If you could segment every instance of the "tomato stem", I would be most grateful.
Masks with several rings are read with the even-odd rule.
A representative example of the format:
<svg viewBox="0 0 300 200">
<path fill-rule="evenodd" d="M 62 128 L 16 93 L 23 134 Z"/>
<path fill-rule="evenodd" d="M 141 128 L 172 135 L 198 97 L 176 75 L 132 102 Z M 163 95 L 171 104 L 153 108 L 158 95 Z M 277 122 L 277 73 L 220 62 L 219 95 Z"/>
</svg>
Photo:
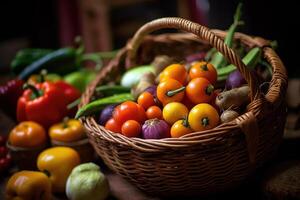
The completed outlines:
<svg viewBox="0 0 300 200">
<path fill-rule="evenodd" d="M 67 123 L 69 119 L 68 117 L 64 117 L 62 124 L 63 122 L 63 129 L 68 128 L 68 123 Z"/>
<path fill-rule="evenodd" d="M 201 119 L 201 124 L 205 127 L 209 125 L 209 119 L 206 117 L 205 117 Z"/>
<path fill-rule="evenodd" d="M 208 71 L 207 63 L 206 63 L 200 67 L 203 69 L 201 70 Z"/>
<path fill-rule="evenodd" d="M 185 127 L 189 127 L 188 120 L 187 121 L 187 117 L 188 116 L 184 117 L 182 121 L 182 125 Z"/>
<path fill-rule="evenodd" d="M 43 95 L 43 91 L 38 89 L 33 85 L 26 83 L 23 85 L 23 89 L 25 90 L 30 89 L 32 91 L 31 100 L 33 100 Z"/>
<path fill-rule="evenodd" d="M 214 86 L 211 84 L 210 84 L 206 87 L 205 92 L 207 95 L 211 95 L 212 94 L 214 90 Z"/>
<path fill-rule="evenodd" d="M 171 97 L 177 94 L 178 93 L 183 92 L 181 91 L 185 90 L 186 87 L 184 86 L 182 87 L 181 87 L 177 89 L 168 91 L 166 94 L 168 97 Z"/>
</svg>

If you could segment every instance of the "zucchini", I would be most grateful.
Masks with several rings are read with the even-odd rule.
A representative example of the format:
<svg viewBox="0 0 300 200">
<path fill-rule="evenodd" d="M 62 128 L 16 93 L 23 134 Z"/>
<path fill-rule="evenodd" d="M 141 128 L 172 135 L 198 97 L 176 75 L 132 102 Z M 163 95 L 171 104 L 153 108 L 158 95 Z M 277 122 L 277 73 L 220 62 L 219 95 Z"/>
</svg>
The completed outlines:
<svg viewBox="0 0 300 200">
<path fill-rule="evenodd" d="M 24 79 L 28 78 L 31 74 L 40 72 L 42 69 L 46 69 L 49 73 L 56 73 L 60 75 L 64 75 L 73 71 L 74 71 L 78 70 L 79 66 L 77 64 L 77 50 L 73 48 L 61 48 L 46 55 L 37 60 L 28 66 L 19 74 L 19 78 L 24 80 Z"/>
<path fill-rule="evenodd" d="M 16 74 L 19 74 L 25 67 L 29 65 L 35 61 L 48 54 L 54 51 L 55 50 L 48 49 L 30 48 L 25 48 L 27 49 L 22 49 L 18 51 L 16 55 L 12 61 L 10 66 L 12 71 Z"/>
</svg>

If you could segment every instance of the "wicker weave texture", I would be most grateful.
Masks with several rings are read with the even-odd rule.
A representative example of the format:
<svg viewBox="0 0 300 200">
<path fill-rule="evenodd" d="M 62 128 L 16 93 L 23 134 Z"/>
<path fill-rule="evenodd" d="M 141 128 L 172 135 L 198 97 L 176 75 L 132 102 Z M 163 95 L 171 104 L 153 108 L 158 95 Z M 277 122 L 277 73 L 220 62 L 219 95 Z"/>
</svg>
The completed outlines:
<svg viewBox="0 0 300 200">
<path fill-rule="evenodd" d="M 244 76 L 251 87 L 251 93 L 252 101 L 248 106 L 247 112 L 231 122 L 224 123 L 213 129 L 201 132 L 195 132 L 179 138 L 169 138 L 158 140 L 146 140 L 138 138 L 129 138 L 117 133 L 113 133 L 98 125 L 93 117 L 87 117 L 81 119 L 88 133 L 89 140 L 98 154 L 110 168 L 130 181 L 143 191 L 160 196 L 191 195 L 201 195 L 225 190 L 241 183 L 257 168 L 270 158 L 276 151 L 281 141 L 286 115 L 286 110 L 284 99 L 287 86 L 287 76 L 284 66 L 276 53 L 269 46 L 269 41 L 257 37 L 253 37 L 240 33 L 235 34 L 235 38 L 251 48 L 257 46 L 262 47 L 265 59 L 273 66 L 273 74 L 269 89 L 266 95 L 261 95 L 256 82 L 256 78 L 248 71 L 235 52 L 223 43 L 223 38 L 227 33 L 219 30 L 212 30 L 192 22 L 178 18 L 163 18 L 150 22 L 139 29 L 131 41 L 118 54 L 98 75 L 83 94 L 81 106 L 89 102 L 96 86 L 103 83 L 111 74 L 135 64 L 149 63 L 157 55 L 165 54 L 175 57 L 179 60 L 194 51 L 208 49 L 212 46 L 217 48 L 230 62 L 235 64 Z M 162 28 L 175 28 L 190 32 L 181 34 L 165 34 L 154 36 L 148 36 L 150 32 Z"/>
</svg>

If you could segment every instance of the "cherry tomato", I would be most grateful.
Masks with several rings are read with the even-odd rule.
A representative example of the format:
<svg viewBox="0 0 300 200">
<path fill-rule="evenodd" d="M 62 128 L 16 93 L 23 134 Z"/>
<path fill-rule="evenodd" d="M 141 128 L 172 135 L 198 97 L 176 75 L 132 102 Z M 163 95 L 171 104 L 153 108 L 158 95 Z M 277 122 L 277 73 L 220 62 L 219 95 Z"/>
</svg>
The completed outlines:
<svg viewBox="0 0 300 200">
<path fill-rule="evenodd" d="M 193 132 L 193 131 L 188 125 L 186 121 L 187 120 L 179 120 L 177 121 L 172 125 L 170 133 L 172 138 L 178 138 L 189 133 Z"/>
<path fill-rule="evenodd" d="M 214 88 L 208 80 L 204 78 L 194 78 L 196 79 L 192 79 L 188 84 L 186 88 L 186 94 L 189 99 L 195 104 L 203 103 L 207 103 L 210 102 L 213 96 L 212 93 L 213 95 Z"/>
<path fill-rule="evenodd" d="M 1 158 L 0 159 L 0 173 L 5 170 L 8 169 L 9 165 L 10 167 L 11 161 L 11 157 L 8 153 L 6 156 L 7 157 Z"/>
<path fill-rule="evenodd" d="M 151 106 L 155 105 L 154 97 L 148 92 L 142 92 L 144 93 L 140 94 L 137 100 L 138 104 L 142 106 L 145 110 L 149 108 Z"/>
<path fill-rule="evenodd" d="M 1 135 L 0 136 L 0 146 L 6 145 L 5 144 L 7 140 L 7 136 Z"/>
<path fill-rule="evenodd" d="M 136 103 L 132 101 L 126 101 L 121 104 L 114 109 L 113 116 L 114 120 L 118 122 L 119 124 L 123 124 L 125 121 L 130 120 L 135 120 L 141 123 L 146 119 L 146 116 L 145 111 L 141 106 Z"/>
<path fill-rule="evenodd" d="M 166 80 L 160 83 L 157 87 L 157 97 L 162 104 L 165 105 L 171 102 L 179 102 L 183 99 L 184 95 L 184 89 L 185 89 L 181 83 L 176 80 L 172 79 L 166 79 Z"/>
<path fill-rule="evenodd" d="M 4 146 L 0 146 L 0 158 L 2 158 L 6 156 L 8 152 L 7 148 Z"/>
<path fill-rule="evenodd" d="M 157 106 L 152 106 L 148 108 L 146 112 L 147 117 L 148 119 L 152 119 L 156 118 L 158 119 L 162 119 L 162 113 L 161 109 Z"/>
<path fill-rule="evenodd" d="M 116 122 L 114 118 L 112 118 L 108 120 L 105 125 L 105 128 L 113 132 L 117 133 L 121 133 L 121 123 L 120 125 L 117 121 Z"/>
<path fill-rule="evenodd" d="M 170 102 L 172 103 L 168 103 L 163 109 L 163 119 L 168 123 L 171 125 L 177 121 L 186 117 L 187 117 L 188 113 L 188 110 L 186 106 L 181 103 L 177 102 Z"/>
<path fill-rule="evenodd" d="M 211 129 L 217 126 L 219 122 L 219 115 L 215 108 L 209 104 L 205 103 L 201 103 L 192 108 L 188 116 L 188 122 L 191 128 L 195 131 L 202 131 L 206 130 Z"/>
<path fill-rule="evenodd" d="M 141 126 L 137 121 L 133 120 L 129 120 L 127 121 L 122 125 L 121 130 L 122 134 L 128 137 L 138 137 L 141 133 Z"/>
<path fill-rule="evenodd" d="M 177 64 L 172 64 L 165 68 L 159 76 L 160 82 L 162 82 L 166 79 L 169 78 L 174 79 L 178 81 L 182 84 L 184 85 L 186 82 L 188 73 L 187 72 L 184 66 L 185 65 Z"/>
<path fill-rule="evenodd" d="M 191 79 L 203 77 L 201 78 L 205 78 L 213 84 L 215 84 L 217 80 L 217 72 L 215 68 L 212 64 L 203 61 L 201 62 L 194 62 L 191 67 L 189 71 L 189 75 Z"/>
</svg>

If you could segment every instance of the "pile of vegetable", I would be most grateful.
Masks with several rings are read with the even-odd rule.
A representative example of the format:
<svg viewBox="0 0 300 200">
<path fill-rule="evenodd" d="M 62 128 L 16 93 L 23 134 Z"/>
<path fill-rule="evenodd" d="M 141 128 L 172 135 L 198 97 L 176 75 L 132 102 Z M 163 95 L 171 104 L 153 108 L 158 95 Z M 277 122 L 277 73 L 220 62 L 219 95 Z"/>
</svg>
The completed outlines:
<svg viewBox="0 0 300 200">
<path fill-rule="evenodd" d="M 95 78 L 97 72 L 102 65 L 102 59 L 113 57 L 116 52 L 85 53 L 82 43 L 77 47 L 68 47 L 55 50 L 51 49 L 22 49 L 16 55 L 11 64 L 11 69 L 17 78 L 8 81 L 5 85 L 0 86 L 0 108 L 16 122 L 16 126 L 8 133 L 8 137 L 0 136 L 0 173 L 7 171 L 12 164 L 21 170 L 11 176 L 6 187 L 6 199 L 52 199 L 52 194 L 66 194 L 69 199 L 90 199 L 90 197 L 101 200 L 106 198 L 109 194 L 108 182 L 98 166 L 92 163 L 81 163 L 94 161 L 83 156 L 89 144 L 83 143 L 87 138 L 84 128 L 79 120 L 73 119 L 77 111 L 77 107 L 72 106 L 78 102 L 88 83 Z M 84 61 L 92 61 L 96 64 L 93 69 L 84 68 Z"/>
<path fill-rule="evenodd" d="M 158 139 L 172 137 L 181 137 L 189 133 L 203 131 L 211 129 L 222 123 L 229 122 L 245 112 L 245 107 L 249 102 L 249 87 L 241 73 L 237 71 L 236 66 L 228 63 L 224 56 L 213 48 L 207 52 L 195 52 L 195 54 L 187 56 L 185 61 L 178 62 L 174 62 L 175 58 L 162 55 L 157 56 L 151 64 L 135 67 L 126 72 L 121 78 L 120 85 L 106 86 L 99 87 L 123 88 L 123 91 L 115 91 L 115 95 L 106 95 L 82 107 L 76 114 L 76 118 L 89 115 L 96 116 L 98 123 L 110 131 L 122 134 L 128 137 L 138 137 L 146 139 Z M 244 23 L 240 20 L 241 14 L 241 4 L 239 4 L 234 17 L 234 22 L 230 27 L 224 41 L 230 47 L 235 48 L 240 55 L 244 63 L 251 72 L 256 74 L 261 82 L 267 82 L 268 78 L 260 76 L 262 70 L 267 71 L 271 68 L 263 62 L 261 56 L 261 50 L 258 46 L 250 49 L 241 43 L 233 40 L 234 32 Z M 130 89 L 131 93 L 125 92 Z"/>
</svg>

